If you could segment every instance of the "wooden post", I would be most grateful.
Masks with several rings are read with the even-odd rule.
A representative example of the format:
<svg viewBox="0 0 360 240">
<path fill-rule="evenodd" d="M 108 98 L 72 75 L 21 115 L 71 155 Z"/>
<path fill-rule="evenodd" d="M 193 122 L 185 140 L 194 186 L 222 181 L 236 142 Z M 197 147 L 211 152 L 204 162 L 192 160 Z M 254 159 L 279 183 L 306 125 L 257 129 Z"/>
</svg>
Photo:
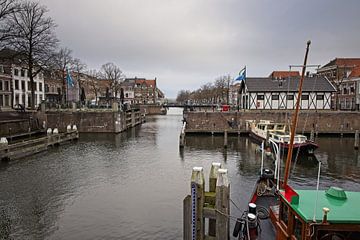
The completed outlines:
<svg viewBox="0 0 360 240">
<path fill-rule="evenodd" d="M 186 240 L 191 240 L 191 197 L 192 196 L 188 195 L 184 198 L 183 203 L 183 239 Z"/>
<path fill-rule="evenodd" d="M 228 135 L 227 130 L 224 130 L 224 148 L 227 148 L 228 144 Z"/>
<path fill-rule="evenodd" d="M 219 169 L 218 174 L 216 186 L 216 239 L 219 240 L 228 240 L 229 238 L 229 217 L 230 209 L 229 202 L 230 186 L 226 169 Z"/>
<path fill-rule="evenodd" d="M 355 150 L 359 149 L 359 130 L 357 130 L 356 129 L 355 134 L 354 149 L 357 149 Z"/>
<path fill-rule="evenodd" d="M 266 139 L 265 146 L 268 146 L 269 145 L 269 141 L 270 133 L 267 129 L 266 135 Z"/>
<path fill-rule="evenodd" d="M 309 138 L 310 141 L 314 141 L 314 129 L 311 129 L 310 136 L 310 140 Z"/>
<path fill-rule="evenodd" d="M 201 167 L 194 167 L 192 172 L 191 181 L 191 232 L 192 240 L 204 240 L 205 230 L 204 226 L 203 207 L 205 198 L 204 187 L 205 183 L 204 179 L 203 168 Z"/>
<path fill-rule="evenodd" d="M 217 173 L 218 171 L 221 167 L 221 163 L 214 162 L 212 164 L 209 176 L 209 192 L 211 192 L 215 193 L 216 191 Z M 216 237 L 216 220 L 214 219 L 209 219 L 208 230 L 209 237 L 210 236 Z"/>
<path fill-rule="evenodd" d="M 185 135 L 186 121 L 185 123 L 184 121 L 183 126 L 181 130 L 180 137 L 180 141 L 179 145 L 181 149 L 182 148 L 185 146 Z"/>
</svg>

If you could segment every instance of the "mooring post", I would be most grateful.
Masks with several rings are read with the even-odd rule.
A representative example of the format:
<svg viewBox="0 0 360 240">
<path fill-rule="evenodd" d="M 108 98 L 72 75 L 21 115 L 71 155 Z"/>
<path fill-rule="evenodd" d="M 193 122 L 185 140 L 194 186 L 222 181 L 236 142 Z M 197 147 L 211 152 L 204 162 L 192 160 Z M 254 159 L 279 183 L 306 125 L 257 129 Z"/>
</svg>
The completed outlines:
<svg viewBox="0 0 360 240">
<path fill-rule="evenodd" d="M 191 237 L 192 240 L 204 240 L 205 230 L 204 226 L 203 207 L 205 198 L 204 187 L 205 185 L 203 169 L 202 167 L 194 167 L 192 171 L 191 182 Z"/>
<path fill-rule="evenodd" d="M 227 148 L 228 144 L 228 133 L 226 129 L 224 131 L 224 148 Z"/>
<path fill-rule="evenodd" d="M 209 192 L 213 194 L 215 194 L 216 190 L 217 174 L 218 171 L 221 167 L 221 163 L 215 162 L 213 163 L 212 163 L 210 172 L 209 177 Z M 209 219 L 208 228 L 208 232 L 209 236 L 211 236 L 215 237 L 216 235 L 216 220 L 214 219 Z"/>
<path fill-rule="evenodd" d="M 229 202 L 230 186 L 227 173 L 227 169 L 219 169 L 218 174 L 216 186 L 216 239 L 219 240 L 228 240 L 229 238 L 229 217 L 230 209 Z"/>
<path fill-rule="evenodd" d="M 314 129 L 311 129 L 310 136 L 310 140 L 309 138 L 310 141 L 314 141 Z"/>
<path fill-rule="evenodd" d="M 181 130 L 179 144 L 180 148 L 183 148 L 185 145 L 185 135 L 186 121 L 185 123 L 184 121 L 183 126 Z"/>
<path fill-rule="evenodd" d="M 270 133 L 267 129 L 266 135 L 266 139 L 265 146 L 268 146 L 269 144 Z"/>
<path fill-rule="evenodd" d="M 359 149 L 359 130 L 357 130 L 356 129 L 355 134 L 354 149 L 357 149 L 355 150 Z"/>
</svg>

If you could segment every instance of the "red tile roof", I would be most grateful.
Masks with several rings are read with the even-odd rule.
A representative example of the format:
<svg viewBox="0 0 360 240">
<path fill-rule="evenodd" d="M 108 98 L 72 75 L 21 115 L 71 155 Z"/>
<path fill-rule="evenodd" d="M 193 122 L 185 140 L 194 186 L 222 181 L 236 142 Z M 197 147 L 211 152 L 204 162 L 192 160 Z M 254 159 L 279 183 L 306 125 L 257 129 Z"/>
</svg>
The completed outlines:
<svg viewBox="0 0 360 240">
<path fill-rule="evenodd" d="M 278 78 L 295 77 L 300 76 L 300 73 L 297 71 L 273 71 L 270 75 L 269 77 L 274 78 Z"/>
<path fill-rule="evenodd" d="M 348 67 L 356 66 L 360 66 L 360 58 L 336 58 L 331 61 L 323 66 L 324 67 L 335 66 L 350 66 Z"/>
<path fill-rule="evenodd" d="M 152 80 L 140 79 L 135 79 L 135 83 L 138 84 L 144 84 L 148 87 L 150 87 L 155 88 L 156 84 L 156 80 Z"/>
<path fill-rule="evenodd" d="M 352 69 L 350 76 L 349 74 L 350 79 L 352 77 L 360 77 L 360 64 L 359 66 L 354 68 L 355 69 Z"/>
</svg>

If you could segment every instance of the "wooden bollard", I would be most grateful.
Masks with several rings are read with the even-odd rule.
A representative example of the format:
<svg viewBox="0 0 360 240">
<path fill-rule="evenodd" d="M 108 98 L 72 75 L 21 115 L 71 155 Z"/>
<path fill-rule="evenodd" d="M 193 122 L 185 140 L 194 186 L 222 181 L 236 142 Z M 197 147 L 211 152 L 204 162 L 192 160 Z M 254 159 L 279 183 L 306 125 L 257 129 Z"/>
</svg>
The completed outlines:
<svg viewBox="0 0 360 240">
<path fill-rule="evenodd" d="M 205 185 L 203 169 L 202 167 L 194 167 L 192 171 L 191 182 L 191 235 L 191 239 L 196 240 L 203 240 L 205 233 L 203 213 L 203 208 L 205 197 L 204 187 Z"/>
<path fill-rule="evenodd" d="M 217 174 L 218 171 L 221 167 L 221 163 L 214 162 L 212 164 L 209 176 L 209 192 L 215 193 L 216 191 Z M 214 219 L 209 219 L 208 230 L 209 228 L 208 232 L 209 236 L 211 236 L 215 237 L 216 235 L 216 220 Z"/>
<path fill-rule="evenodd" d="M 228 144 L 228 135 L 227 130 L 224 130 L 224 148 L 227 148 Z"/>
<path fill-rule="evenodd" d="M 180 148 L 183 148 L 185 145 L 185 133 L 181 133 L 180 136 L 179 144 Z"/>
<path fill-rule="evenodd" d="M 216 239 L 219 240 L 228 240 L 229 238 L 229 220 L 230 206 L 229 202 L 230 186 L 226 169 L 219 169 L 218 174 L 216 186 L 216 206 L 215 204 L 216 210 Z"/>
<path fill-rule="evenodd" d="M 354 149 L 359 149 L 359 130 L 357 130 L 356 129 L 355 134 Z"/>
<path fill-rule="evenodd" d="M 312 129 L 310 133 L 310 139 L 308 140 L 313 141 L 314 141 L 314 129 Z"/>
</svg>

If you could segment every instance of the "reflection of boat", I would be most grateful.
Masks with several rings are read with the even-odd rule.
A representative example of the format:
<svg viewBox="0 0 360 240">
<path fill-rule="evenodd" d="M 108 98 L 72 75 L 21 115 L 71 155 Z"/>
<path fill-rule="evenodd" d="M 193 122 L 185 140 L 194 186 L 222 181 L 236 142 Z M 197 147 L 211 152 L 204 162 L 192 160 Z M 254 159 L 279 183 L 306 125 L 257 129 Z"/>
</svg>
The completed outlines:
<svg viewBox="0 0 360 240">
<path fill-rule="evenodd" d="M 287 184 L 288 181 L 296 127 L 299 108 L 299 99 L 296 104 L 296 108 L 292 124 L 291 135 L 283 182 L 279 181 L 280 169 L 279 147 L 276 148 L 277 158 L 275 171 L 265 170 L 261 169 L 261 175 L 259 179 L 256 183 L 255 188 L 250 200 L 249 207 L 237 221 L 234 230 L 233 235 L 242 239 L 253 240 L 251 239 L 283 240 L 287 239 L 292 240 L 351 240 L 360 239 L 360 208 L 357 206 L 360 199 L 360 192 L 348 192 L 336 187 L 332 187 L 325 191 L 319 190 L 319 183 L 321 162 L 319 162 L 319 166 L 317 186 L 316 190 L 296 190 Z M 301 95 L 306 63 L 310 42 L 308 42 L 299 89 L 299 95 Z"/>
<path fill-rule="evenodd" d="M 276 123 L 271 121 L 265 120 L 261 120 L 257 123 L 253 122 L 250 123 L 250 137 L 256 141 L 261 142 L 269 138 L 270 139 L 274 140 L 274 142 L 278 143 L 281 149 L 288 150 L 290 141 L 290 133 L 287 125 L 283 123 Z M 318 146 L 314 141 L 308 140 L 306 136 L 298 134 L 296 134 L 294 138 L 294 143 L 293 148 L 296 150 L 300 149 L 300 152 L 312 153 Z"/>
</svg>

